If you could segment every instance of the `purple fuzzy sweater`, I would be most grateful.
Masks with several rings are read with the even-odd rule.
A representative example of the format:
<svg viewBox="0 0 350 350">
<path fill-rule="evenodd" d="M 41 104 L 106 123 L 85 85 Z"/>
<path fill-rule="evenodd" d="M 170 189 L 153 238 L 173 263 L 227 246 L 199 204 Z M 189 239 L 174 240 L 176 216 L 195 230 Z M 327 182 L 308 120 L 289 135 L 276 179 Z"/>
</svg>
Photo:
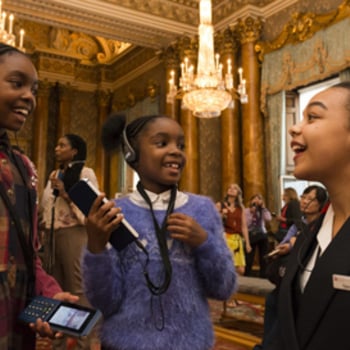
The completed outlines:
<svg viewBox="0 0 350 350">
<path fill-rule="evenodd" d="M 143 273 L 145 262 L 145 254 L 133 243 L 119 253 L 112 248 L 100 254 L 92 254 L 85 249 L 82 266 L 85 290 L 91 304 L 102 311 L 104 318 L 101 330 L 102 345 L 111 350 L 208 350 L 213 347 L 214 338 L 207 298 L 225 300 L 233 293 L 236 285 L 236 276 L 231 254 L 224 241 L 222 222 L 213 202 L 207 197 L 189 194 L 189 199 L 184 205 L 176 209 L 175 212 L 182 212 L 194 218 L 208 232 L 208 239 L 199 247 L 192 249 L 179 241 L 168 239 L 169 254 L 172 266 L 172 279 L 168 290 L 159 297 L 152 296 L 147 286 Z M 140 239 L 145 245 L 150 257 L 148 272 L 154 284 L 161 284 L 163 268 L 150 210 L 136 205 L 127 197 L 117 200 L 117 205 L 121 207 L 123 214 L 140 235 Z M 155 214 L 160 226 L 164 218 L 165 211 L 156 210 Z M 165 327 L 161 331 L 156 328 L 163 322 Z"/>
</svg>

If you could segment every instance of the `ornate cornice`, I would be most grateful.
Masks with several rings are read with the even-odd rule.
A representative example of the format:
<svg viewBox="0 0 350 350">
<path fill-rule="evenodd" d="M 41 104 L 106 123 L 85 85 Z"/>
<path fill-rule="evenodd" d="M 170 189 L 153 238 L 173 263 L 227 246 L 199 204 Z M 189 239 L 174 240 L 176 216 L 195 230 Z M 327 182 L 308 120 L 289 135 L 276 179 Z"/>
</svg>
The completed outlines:
<svg viewBox="0 0 350 350">
<path fill-rule="evenodd" d="M 199 17 L 198 0 L 169 0 L 165 1 L 153 0 L 63 0 L 52 0 L 48 1 L 36 0 L 5 0 L 4 8 L 14 13 L 18 18 L 48 25 L 53 27 L 67 29 L 74 32 L 80 32 L 95 37 L 101 37 L 150 48 L 159 49 L 167 47 L 179 37 L 184 35 L 193 36 L 197 34 Z M 266 18 L 297 2 L 299 0 L 243 0 L 237 1 L 213 0 L 213 22 L 216 31 L 220 31 L 237 22 L 239 18 L 244 18 L 249 16 Z"/>
<path fill-rule="evenodd" d="M 259 58 L 262 62 L 265 54 L 279 49 L 288 44 L 294 44 L 302 42 L 312 37 L 317 32 L 320 30 L 330 26 L 346 18 L 350 17 L 350 0 L 345 0 L 337 9 L 326 14 L 317 15 L 313 13 L 297 13 L 293 14 L 292 18 L 284 27 L 280 35 L 274 41 L 258 42 L 255 47 L 256 52 L 259 54 Z"/>
</svg>

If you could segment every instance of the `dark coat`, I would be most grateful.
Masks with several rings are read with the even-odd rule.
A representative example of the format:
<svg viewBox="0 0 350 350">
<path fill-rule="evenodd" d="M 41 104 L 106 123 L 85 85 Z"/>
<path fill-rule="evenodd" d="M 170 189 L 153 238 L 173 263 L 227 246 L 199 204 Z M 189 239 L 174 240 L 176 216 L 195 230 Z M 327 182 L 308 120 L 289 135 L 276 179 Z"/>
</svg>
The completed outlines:
<svg viewBox="0 0 350 350">
<path fill-rule="evenodd" d="M 317 232 L 323 218 L 322 216 L 316 229 L 301 234 L 298 238 L 288 261 L 286 273 L 280 286 L 278 305 L 279 312 L 278 323 L 280 329 L 274 345 L 267 350 L 327 350 L 331 349 L 344 350 L 350 350 L 350 291 L 334 289 L 332 277 L 334 273 L 350 277 L 350 217 L 346 222 L 319 259 L 315 266 L 302 296 L 298 299 L 295 292 L 298 287 L 299 275 L 306 263 L 305 258 L 315 246 Z"/>
</svg>

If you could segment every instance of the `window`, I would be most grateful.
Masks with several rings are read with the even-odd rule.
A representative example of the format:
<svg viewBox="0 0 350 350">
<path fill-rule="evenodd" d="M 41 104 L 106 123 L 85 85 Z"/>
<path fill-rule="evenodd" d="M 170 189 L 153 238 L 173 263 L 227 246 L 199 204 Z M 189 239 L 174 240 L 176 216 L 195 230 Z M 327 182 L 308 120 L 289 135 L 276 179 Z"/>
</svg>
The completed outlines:
<svg viewBox="0 0 350 350">
<path fill-rule="evenodd" d="M 304 88 L 299 89 L 297 92 L 298 92 L 299 100 L 299 120 L 301 120 L 303 116 L 302 114 L 307 104 L 311 98 L 319 92 L 327 88 L 340 82 L 340 81 L 339 77 L 336 78 L 327 80 L 320 83 L 314 84 Z"/>
</svg>

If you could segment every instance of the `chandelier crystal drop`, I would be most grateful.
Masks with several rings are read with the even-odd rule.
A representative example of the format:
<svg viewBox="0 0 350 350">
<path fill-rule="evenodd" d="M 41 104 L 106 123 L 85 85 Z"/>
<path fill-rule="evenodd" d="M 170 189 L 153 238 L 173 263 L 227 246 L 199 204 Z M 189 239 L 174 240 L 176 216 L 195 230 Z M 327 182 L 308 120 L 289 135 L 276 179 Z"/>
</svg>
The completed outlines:
<svg viewBox="0 0 350 350">
<path fill-rule="evenodd" d="M 0 42 L 4 43 L 11 46 L 17 47 L 20 51 L 25 51 L 23 44 L 24 42 L 24 35 L 25 33 L 23 29 L 20 30 L 20 34 L 18 46 L 16 46 L 16 36 L 13 32 L 14 16 L 13 14 L 9 14 L 9 15 L 4 11 L 2 9 L 3 2 L 4 1 L 0 0 Z"/>
<path fill-rule="evenodd" d="M 234 88 L 234 83 L 231 60 L 227 60 L 227 71 L 223 79 L 223 66 L 219 61 L 219 54 L 214 55 L 214 30 L 212 24 L 212 17 L 211 0 L 200 0 L 199 8 L 200 12 L 199 39 L 199 49 L 197 63 L 197 73 L 195 76 L 193 65 L 190 65 L 187 57 L 181 65 L 180 91 L 175 84 L 175 72 L 171 71 L 171 76 L 169 82 L 169 92 L 167 98 L 168 103 L 174 103 L 175 97 L 182 94 L 182 101 L 183 107 L 192 111 L 195 116 L 203 118 L 210 118 L 220 116 L 222 110 L 229 107 L 234 108 L 233 96 L 239 95 L 241 103 L 248 103 L 248 97 L 246 91 L 246 81 L 242 78 L 243 71 L 240 67 L 238 71 L 239 75 L 239 85 L 237 89 Z"/>
</svg>

